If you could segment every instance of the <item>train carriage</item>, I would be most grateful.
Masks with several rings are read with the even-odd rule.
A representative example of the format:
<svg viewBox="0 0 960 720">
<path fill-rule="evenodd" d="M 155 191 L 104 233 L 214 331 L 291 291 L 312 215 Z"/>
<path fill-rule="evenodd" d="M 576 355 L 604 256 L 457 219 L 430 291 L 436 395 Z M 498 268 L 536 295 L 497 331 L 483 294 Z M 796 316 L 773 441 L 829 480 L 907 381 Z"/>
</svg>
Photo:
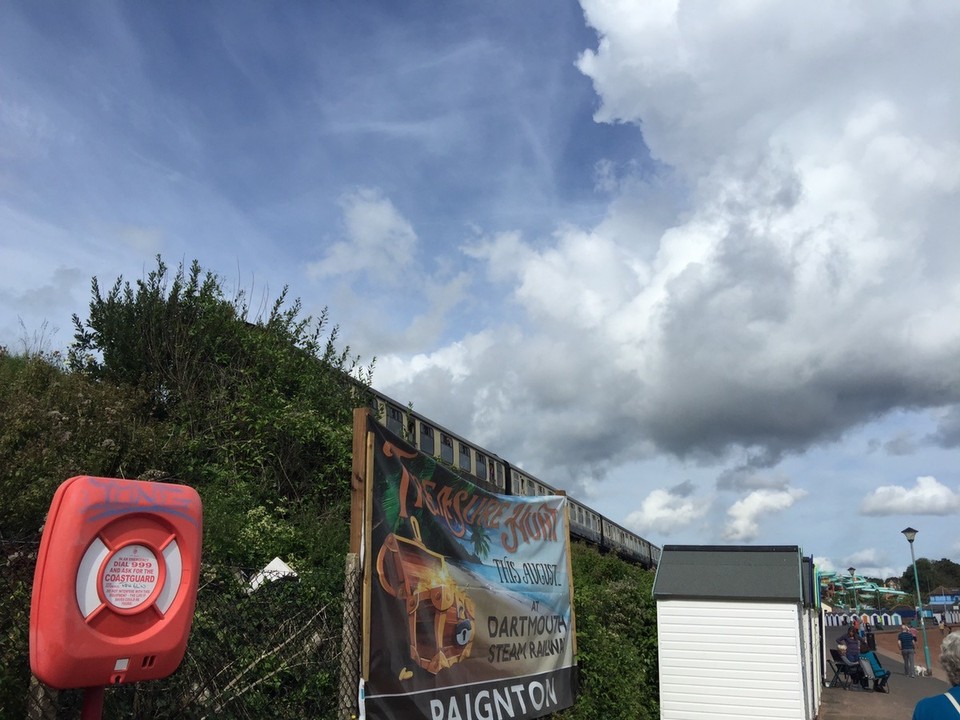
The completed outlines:
<svg viewBox="0 0 960 720">
<path fill-rule="evenodd" d="M 374 393 L 373 409 L 380 422 L 392 432 L 402 437 L 423 452 L 436 458 L 447 466 L 455 468 L 480 481 L 481 485 L 495 492 L 507 494 L 507 465 L 499 457 L 480 448 L 430 420 L 382 395 Z"/>
<path fill-rule="evenodd" d="M 421 451 L 436 458 L 441 462 L 470 476 L 472 480 L 493 492 L 526 496 L 544 496 L 557 494 L 557 489 L 505 461 L 498 456 L 468 441 L 413 410 L 370 388 L 372 395 L 372 408 L 379 422 Z M 660 548 L 602 515 L 574 498 L 570 498 L 570 529 L 573 537 L 597 546 L 603 551 L 614 552 L 623 559 L 654 569 L 659 562 Z"/>
<path fill-rule="evenodd" d="M 570 510 L 570 517 L 571 531 L 593 544 L 600 545 L 602 541 L 601 525 L 602 521 L 602 517 L 593 510 L 582 504 L 578 501 L 571 499 Z"/>
</svg>

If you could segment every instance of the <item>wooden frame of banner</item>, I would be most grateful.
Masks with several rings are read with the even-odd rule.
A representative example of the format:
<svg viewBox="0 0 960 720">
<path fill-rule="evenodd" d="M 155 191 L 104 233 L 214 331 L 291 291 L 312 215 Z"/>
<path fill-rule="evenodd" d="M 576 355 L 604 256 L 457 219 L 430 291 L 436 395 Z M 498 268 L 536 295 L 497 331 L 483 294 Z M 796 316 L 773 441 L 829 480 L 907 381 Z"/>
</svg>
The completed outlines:
<svg viewBox="0 0 960 720">
<path fill-rule="evenodd" d="M 349 552 L 356 554 L 360 553 L 362 542 L 364 507 L 365 503 L 367 466 L 366 451 L 367 418 L 370 413 L 369 408 L 355 408 L 353 414 L 352 464 L 350 540 Z"/>
<path fill-rule="evenodd" d="M 565 506 L 565 524 L 567 531 L 565 540 L 570 603 L 570 629 L 569 636 L 572 641 L 573 662 L 576 663 L 577 655 L 576 620 L 575 616 L 574 589 L 570 535 L 570 506 L 569 502 Z M 562 490 L 557 490 L 555 494 L 563 497 L 567 497 L 566 491 Z"/>
<path fill-rule="evenodd" d="M 370 651 L 369 633 L 371 594 L 371 562 L 370 553 L 372 484 L 373 444 L 373 434 L 368 432 L 368 419 L 371 414 L 370 408 L 355 408 L 353 418 L 353 444 L 351 500 L 350 551 L 359 555 L 363 570 L 361 622 L 361 639 L 362 645 L 361 668 L 361 679 L 369 679 Z"/>
</svg>

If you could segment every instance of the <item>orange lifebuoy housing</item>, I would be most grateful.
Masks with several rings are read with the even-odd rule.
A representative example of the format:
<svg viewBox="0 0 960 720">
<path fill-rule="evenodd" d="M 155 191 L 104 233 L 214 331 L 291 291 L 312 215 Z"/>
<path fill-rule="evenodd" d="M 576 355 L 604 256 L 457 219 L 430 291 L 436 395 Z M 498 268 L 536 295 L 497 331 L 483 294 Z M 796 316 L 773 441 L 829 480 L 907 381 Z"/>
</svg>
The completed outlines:
<svg viewBox="0 0 960 720">
<path fill-rule="evenodd" d="M 42 537 L 35 573 L 30 616 L 30 669 L 44 683 L 60 689 L 104 686 L 166 677 L 178 667 L 184 655 L 196 601 L 202 534 L 202 508 L 197 491 L 182 485 L 85 476 L 78 476 L 63 482 L 54 495 Z"/>
</svg>

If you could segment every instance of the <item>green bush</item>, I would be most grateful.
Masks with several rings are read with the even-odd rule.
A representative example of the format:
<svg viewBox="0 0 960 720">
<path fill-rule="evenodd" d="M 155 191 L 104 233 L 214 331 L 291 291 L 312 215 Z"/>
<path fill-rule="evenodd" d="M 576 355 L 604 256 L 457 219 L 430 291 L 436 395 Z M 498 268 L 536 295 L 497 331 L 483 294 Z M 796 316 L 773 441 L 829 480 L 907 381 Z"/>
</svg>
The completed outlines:
<svg viewBox="0 0 960 720">
<path fill-rule="evenodd" d="M 574 542 L 572 550 L 579 673 L 581 686 L 575 707 L 557 715 L 565 720 L 591 720 L 595 718 L 640 720 L 659 718 L 656 612 L 652 597 L 653 573 L 624 562 L 612 555 L 599 553 L 595 548 Z"/>
<path fill-rule="evenodd" d="M 145 414 L 144 396 L 136 387 L 124 387 L 96 381 L 83 375 L 63 371 L 56 356 L 14 357 L 0 351 L 0 468 L 0 492 L 5 501 L 0 505 L 0 538 L 37 539 L 54 492 L 61 482 L 75 475 L 134 477 L 164 462 L 172 447 L 170 427 L 156 422 Z"/>
</svg>

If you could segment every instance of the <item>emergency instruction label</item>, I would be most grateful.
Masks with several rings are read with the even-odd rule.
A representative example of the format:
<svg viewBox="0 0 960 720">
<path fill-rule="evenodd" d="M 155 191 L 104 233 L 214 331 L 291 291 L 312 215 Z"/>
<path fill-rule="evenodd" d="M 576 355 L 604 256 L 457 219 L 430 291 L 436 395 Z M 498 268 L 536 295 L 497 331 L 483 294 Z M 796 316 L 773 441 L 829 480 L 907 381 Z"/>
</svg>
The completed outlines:
<svg viewBox="0 0 960 720">
<path fill-rule="evenodd" d="M 144 603 L 153 593 L 158 583 L 159 565 L 157 558 L 150 549 L 142 545 L 132 544 L 121 548 L 107 560 L 101 582 L 103 596 L 110 605 L 120 609 L 132 609 Z"/>
</svg>

